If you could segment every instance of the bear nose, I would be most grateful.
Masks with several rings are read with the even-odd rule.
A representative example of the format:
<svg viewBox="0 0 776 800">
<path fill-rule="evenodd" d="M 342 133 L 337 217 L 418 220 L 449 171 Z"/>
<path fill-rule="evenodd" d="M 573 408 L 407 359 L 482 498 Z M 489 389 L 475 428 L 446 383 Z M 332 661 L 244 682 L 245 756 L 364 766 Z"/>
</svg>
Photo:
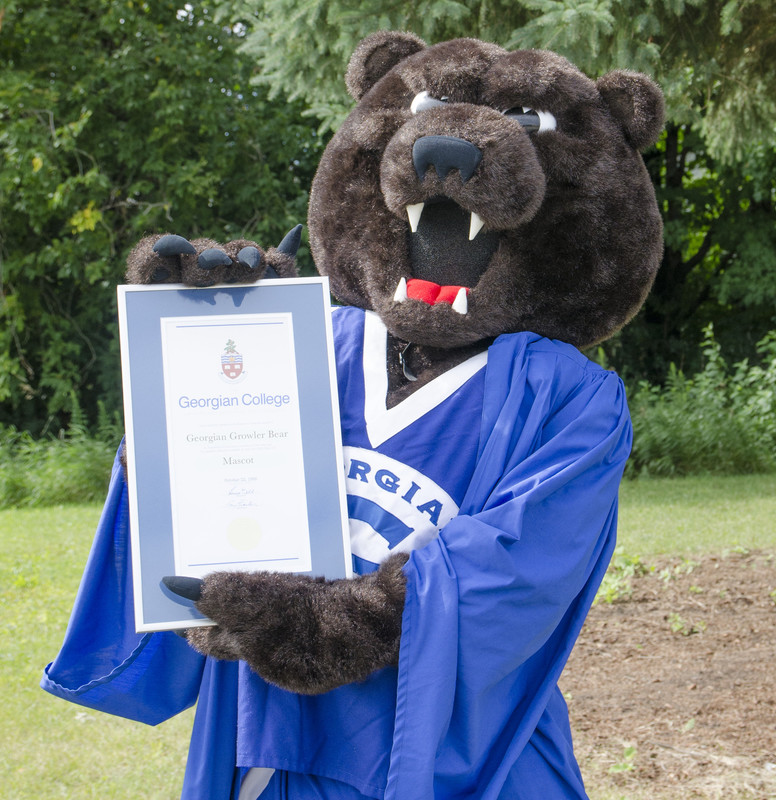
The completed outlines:
<svg viewBox="0 0 776 800">
<path fill-rule="evenodd" d="M 418 177 L 422 181 L 429 166 L 434 166 L 436 173 L 440 180 L 444 180 L 451 169 L 458 169 L 461 176 L 462 182 L 466 182 L 472 175 L 482 159 L 482 151 L 472 143 L 457 137 L 433 135 L 418 138 L 413 145 L 412 154 L 413 163 Z"/>
</svg>

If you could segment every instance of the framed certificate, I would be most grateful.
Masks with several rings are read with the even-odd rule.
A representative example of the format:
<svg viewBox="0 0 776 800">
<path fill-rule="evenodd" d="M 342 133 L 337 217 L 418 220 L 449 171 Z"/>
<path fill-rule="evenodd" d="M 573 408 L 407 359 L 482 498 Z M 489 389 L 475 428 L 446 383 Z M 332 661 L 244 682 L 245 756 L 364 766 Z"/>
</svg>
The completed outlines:
<svg viewBox="0 0 776 800">
<path fill-rule="evenodd" d="M 166 575 L 203 576 L 216 570 L 267 570 L 323 575 L 328 578 L 351 577 L 351 563 L 327 278 L 271 279 L 254 284 L 191 288 L 178 285 L 118 286 L 119 318 L 126 431 L 135 615 L 137 631 L 164 630 L 210 624 L 191 603 L 170 592 L 160 581 Z"/>
</svg>

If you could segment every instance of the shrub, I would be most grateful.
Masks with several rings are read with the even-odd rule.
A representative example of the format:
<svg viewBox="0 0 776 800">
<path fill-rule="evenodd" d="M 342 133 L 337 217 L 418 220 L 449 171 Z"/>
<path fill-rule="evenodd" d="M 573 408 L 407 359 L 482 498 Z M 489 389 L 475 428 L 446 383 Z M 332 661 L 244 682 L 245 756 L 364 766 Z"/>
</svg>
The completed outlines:
<svg viewBox="0 0 776 800">
<path fill-rule="evenodd" d="M 82 414 L 74 402 L 71 424 L 67 431 L 60 431 L 57 436 L 49 436 L 36 440 L 27 432 L 10 427 L 0 427 L 0 508 L 46 506 L 70 503 L 84 503 L 100 500 L 104 497 L 117 445 L 121 437 L 121 425 L 118 418 L 111 419 L 101 406 L 96 431 L 92 435 L 86 428 Z"/>
<path fill-rule="evenodd" d="M 702 346 L 705 367 L 690 379 L 672 365 L 664 387 L 640 383 L 630 401 L 634 430 L 634 449 L 625 474 L 631 477 L 642 474 L 669 476 L 697 473 L 736 474 L 772 471 L 776 465 L 776 331 L 771 332 L 759 342 L 757 348 L 762 363 L 752 364 L 745 360 L 729 366 L 723 358 L 719 344 L 715 341 L 712 325 L 705 328 Z"/>
</svg>

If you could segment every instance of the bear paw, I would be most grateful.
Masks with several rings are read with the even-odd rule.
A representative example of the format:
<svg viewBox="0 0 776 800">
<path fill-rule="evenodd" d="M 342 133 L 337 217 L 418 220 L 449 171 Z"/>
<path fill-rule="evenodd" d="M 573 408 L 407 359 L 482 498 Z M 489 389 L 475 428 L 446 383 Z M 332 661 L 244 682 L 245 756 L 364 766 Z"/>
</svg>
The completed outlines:
<svg viewBox="0 0 776 800">
<path fill-rule="evenodd" d="M 184 632 L 189 644 L 203 654 L 226 660 L 243 660 L 267 681 L 287 690 L 305 694 L 318 694 L 348 683 L 364 680 L 375 670 L 397 665 L 406 582 L 402 569 L 408 558 L 406 553 L 392 555 L 376 572 L 347 580 L 327 581 L 302 575 L 261 572 L 219 572 L 210 574 L 202 582 L 172 577 L 163 580 L 172 591 L 195 601 L 198 609 L 217 624 L 213 627 L 192 628 Z"/>
<path fill-rule="evenodd" d="M 128 283 L 137 284 L 180 283 L 200 287 L 223 283 L 251 283 L 263 278 L 296 277 L 295 258 L 301 238 L 301 224 L 288 233 L 278 247 L 263 251 L 255 242 L 240 239 L 221 245 L 211 239 L 195 239 L 191 241 L 179 235 L 168 234 L 145 237 L 137 244 L 128 257 L 126 278 Z"/>
</svg>

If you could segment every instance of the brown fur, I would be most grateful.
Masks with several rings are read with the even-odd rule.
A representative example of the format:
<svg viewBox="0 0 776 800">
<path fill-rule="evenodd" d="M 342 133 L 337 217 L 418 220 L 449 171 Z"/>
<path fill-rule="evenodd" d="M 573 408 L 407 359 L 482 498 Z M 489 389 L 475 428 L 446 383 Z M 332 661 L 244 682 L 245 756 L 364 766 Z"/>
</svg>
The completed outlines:
<svg viewBox="0 0 776 800">
<path fill-rule="evenodd" d="M 195 239 L 190 242 L 196 251 L 193 255 L 161 256 L 153 251 L 153 247 L 164 234 L 158 234 L 143 238 L 128 255 L 126 277 L 128 283 L 137 284 L 164 283 L 183 283 L 190 286 L 208 286 L 220 283 L 234 283 L 253 282 L 263 277 L 270 265 L 280 277 L 296 277 L 295 259 L 270 247 L 266 252 L 254 242 L 247 240 L 234 240 L 223 245 L 209 239 Z M 199 268 L 197 261 L 198 255 L 209 248 L 219 249 L 232 259 L 231 265 L 221 266 L 208 270 Z M 262 253 L 262 259 L 257 270 L 251 270 L 237 262 L 237 255 L 241 249 L 248 246 L 256 247 Z M 159 279 L 159 269 L 167 273 L 167 277 Z"/>
<path fill-rule="evenodd" d="M 384 31 L 375 34 L 359 46 L 354 52 L 350 60 L 345 78 L 346 85 L 351 96 L 357 101 L 381 78 L 394 66 L 409 55 L 425 48 L 425 43 L 418 37 L 410 33 L 399 33 Z"/>
<path fill-rule="evenodd" d="M 206 578 L 198 608 L 219 625 L 214 628 L 198 628 L 187 631 L 188 641 L 201 652 L 223 659 L 242 659 L 265 679 L 285 689 L 306 694 L 325 692 L 345 683 L 362 680 L 379 668 L 397 664 L 406 581 L 401 569 L 409 557 L 405 554 L 396 554 L 388 559 L 377 572 L 352 580 L 325 581 L 298 575 L 275 573 L 216 572 Z"/>
</svg>

